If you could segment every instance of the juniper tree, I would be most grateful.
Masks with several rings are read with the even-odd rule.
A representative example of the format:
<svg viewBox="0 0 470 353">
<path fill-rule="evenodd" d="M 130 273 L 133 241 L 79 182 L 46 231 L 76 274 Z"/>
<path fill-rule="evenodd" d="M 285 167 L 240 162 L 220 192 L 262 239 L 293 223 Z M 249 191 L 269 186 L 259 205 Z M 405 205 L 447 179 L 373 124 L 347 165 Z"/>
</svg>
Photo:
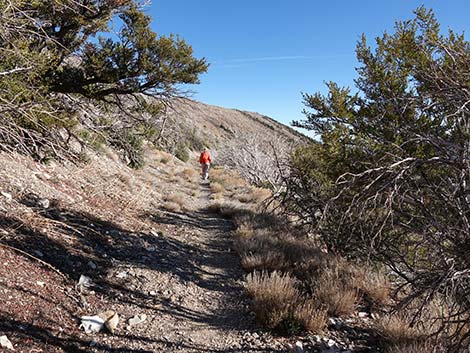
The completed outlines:
<svg viewBox="0 0 470 353">
<path fill-rule="evenodd" d="M 36 146 L 35 150 L 56 149 L 61 145 L 63 151 L 67 151 L 67 144 L 63 137 L 64 128 L 68 133 L 66 139 L 73 133 L 71 128 L 79 123 L 83 114 L 73 114 L 80 107 L 91 111 L 105 107 L 109 112 L 114 110 L 105 104 L 112 104 L 120 109 L 125 108 L 125 114 L 116 114 L 106 121 L 100 113 L 95 118 L 100 120 L 98 125 L 112 127 L 111 132 L 118 126 L 123 129 L 124 135 L 138 136 L 143 130 L 150 131 L 152 127 L 152 119 L 134 115 L 129 106 L 138 106 L 149 115 L 155 115 L 161 107 L 156 102 L 142 97 L 142 95 L 159 98 L 168 98 L 178 94 L 176 87 L 181 84 L 198 83 L 198 76 L 207 70 L 206 60 L 193 57 L 192 47 L 176 35 L 159 36 L 150 29 L 150 16 L 145 15 L 137 2 L 132 0 L 47 0 L 43 1 L 3 0 L 0 5 L 0 101 L 4 124 L 0 133 L 3 149 L 19 145 L 24 152 L 32 153 L 28 147 L 32 144 Z M 114 21 L 120 28 L 117 35 L 111 35 L 111 25 Z M 90 114 L 87 114 L 87 124 L 90 128 Z M 90 108 L 90 101 L 95 107 Z"/>
<path fill-rule="evenodd" d="M 292 158 L 290 174 L 287 178 L 284 202 L 288 210 L 295 213 L 318 235 L 331 251 L 347 256 L 376 261 L 388 265 L 398 277 L 405 295 L 400 304 L 422 309 L 422 305 L 438 297 L 448 299 L 450 309 L 442 314 L 448 321 L 441 329 L 452 327 L 450 342 L 455 350 L 468 344 L 470 337 L 467 324 L 470 312 L 470 118 L 470 45 L 463 35 L 451 31 L 443 36 L 432 11 L 418 8 L 414 19 L 395 23 L 395 31 L 377 38 L 374 48 L 370 47 L 364 35 L 357 45 L 357 57 L 360 64 L 355 92 L 350 88 L 328 83 L 328 94 L 303 94 L 306 118 L 293 124 L 313 131 L 321 142 L 296 152 Z"/>
</svg>

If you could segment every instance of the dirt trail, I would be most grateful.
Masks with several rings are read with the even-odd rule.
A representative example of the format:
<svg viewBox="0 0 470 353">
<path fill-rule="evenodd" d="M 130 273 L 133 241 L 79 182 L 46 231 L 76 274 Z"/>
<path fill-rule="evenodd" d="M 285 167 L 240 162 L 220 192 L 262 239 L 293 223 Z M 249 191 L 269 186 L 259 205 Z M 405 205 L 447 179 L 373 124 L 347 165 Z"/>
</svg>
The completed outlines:
<svg viewBox="0 0 470 353">
<path fill-rule="evenodd" d="M 0 269 L 0 293 L 5 300 L 0 311 L 0 333 L 8 335 L 18 352 L 221 352 L 283 352 L 283 343 L 258 327 L 250 314 L 241 283 L 243 275 L 238 258 L 232 247 L 231 232 L 234 226 L 230 221 L 208 211 L 211 193 L 208 183 L 201 183 L 197 200 L 191 211 L 173 212 L 159 210 L 151 214 L 141 215 L 154 226 L 152 231 L 134 232 L 93 216 L 55 205 L 40 215 L 61 227 L 60 237 L 46 236 L 26 226 L 18 225 L 18 220 L 3 216 L 0 225 L 6 229 L 15 229 L 15 235 L 4 238 L 3 243 L 30 253 L 34 253 L 65 275 L 65 279 L 46 268 L 38 268 L 38 263 L 0 246 L 0 256 L 5 260 Z M 114 334 L 105 332 L 89 335 L 78 329 L 80 317 L 111 309 L 120 314 L 120 322 Z M 76 281 L 82 275 L 86 275 L 96 284 L 81 294 L 76 288 Z M 37 270 L 19 276 L 14 266 L 22 260 L 22 268 L 32 267 Z M 145 321 L 131 326 L 128 321 L 136 315 L 145 316 Z"/>
</svg>

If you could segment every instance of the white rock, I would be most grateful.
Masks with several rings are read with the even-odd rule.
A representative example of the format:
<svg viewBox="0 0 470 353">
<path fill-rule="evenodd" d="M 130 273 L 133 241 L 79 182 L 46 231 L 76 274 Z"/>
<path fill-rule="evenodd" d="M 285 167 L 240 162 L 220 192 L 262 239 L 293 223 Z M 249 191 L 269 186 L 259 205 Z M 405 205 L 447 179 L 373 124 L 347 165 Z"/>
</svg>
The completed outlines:
<svg viewBox="0 0 470 353">
<path fill-rule="evenodd" d="M 12 201 L 12 199 L 13 199 L 11 194 L 7 192 L 3 192 L 2 190 L 1 195 L 4 196 L 8 201 Z M 1 337 L 5 337 L 7 336 L 3 336 Z"/>
<path fill-rule="evenodd" d="M 302 342 L 298 341 L 297 341 L 294 346 L 293 349 L 293 353 L 304 353 L 304 350 Z"/>
<path fill-rule="evenodd" d="M 39 206 L 45 209 L 49 208 L 50 204 L 50 203 L 49 199 L 43 198 L 37 201 L 38 206 Z"/>
<path fill-rule="evenodd" d="M 326 342 L 326 345 L 330 348 L 334 347 L 336 344 L 336 342 L 334 340 L 330 339 Z"/>
<path fill-rule="evenodd" d="M 15 351 L 13 350 L 15 350 L 12 344 L 5 334 L 4 336 L 0 336 L 0 346 L 7 349 Z"/>
<path fill-rule="evenodd" d="M 84 329 L 87 334 L 96 333 L 101 331 L 105 323 L 105 320 L 99 316 L 97 315 L 93 315 L 95 316 L 85 316 L 81 317 L 81 323 L 80 327 Z"/>
<path fill-rule="evenodd" d="M 45 285 L 45 282 L 41 281 L 36 281 L 36 284 L 42 287 L 46 286 Z"/>
<path fill-rule="evenodd" d="M 129 325 L 133 326 L 136 325 L 140 324 L 146 321 L 147 317 L 147 315 L 145 314 L 139 314 L 141 315 L 136 315 L 128 320 Z"/>
<path fill-rule="evenodd" d="M 81 275 L 78 282 L 78 286 L 79 286 L 81 290 L 90 288 L 94 286 L 94 284 L 92 280 L 88 276 L 82 275 Z"/>
<path fill-rule="evenodd" d="M 127 277 L 128 275 L 127 271 L 120 271 L 122 272 L 118 272 L 116 275 L 117 278 L 122 279 Z"/>
<path fill-rule="evenodd" d="M 359 312 L 358 315 L 360 318 L 364 318 L 368 317 L 368 313 L 364 312 Z"/>
</svg>

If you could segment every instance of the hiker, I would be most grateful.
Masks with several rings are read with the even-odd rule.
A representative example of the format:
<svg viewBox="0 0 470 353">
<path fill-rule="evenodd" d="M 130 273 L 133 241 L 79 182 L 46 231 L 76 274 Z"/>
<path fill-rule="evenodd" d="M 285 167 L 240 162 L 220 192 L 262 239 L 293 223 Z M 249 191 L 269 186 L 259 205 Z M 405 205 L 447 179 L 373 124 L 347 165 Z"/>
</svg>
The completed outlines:
<svg viewBox="0 0 470 353">
<path fill-rule="evenodd" d="M 208 149 L 209 148 L 204 148 L 204 149 L 200 156 L 199 161 L 201 165 L 202 171 L 201 175 L 202 175 L 203 180 L 207 180 L 208 178 L 208 174 L 210 165 L 212 161 L 211 155 Z"/>
</svg>

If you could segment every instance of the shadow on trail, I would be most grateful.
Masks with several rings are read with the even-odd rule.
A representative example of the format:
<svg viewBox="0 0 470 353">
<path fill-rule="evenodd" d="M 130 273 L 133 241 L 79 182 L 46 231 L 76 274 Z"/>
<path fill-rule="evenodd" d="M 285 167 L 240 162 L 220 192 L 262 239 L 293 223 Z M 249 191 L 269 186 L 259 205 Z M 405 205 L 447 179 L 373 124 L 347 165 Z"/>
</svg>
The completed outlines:
<svg viewBox="0 0 470 353">
<path fill-rule="evenodd" d="M 82 274 L 89 276 L 99 285 L 96 289 L 97 294 L 108 300 L 118 300 L 123 303 L 129 303 L 157 313 L 170 315 L 176 319 L 184 319 L 211 327 L 223 330 L 248 330 L 253 328 L 253 323 L 246 319 L 244 308 L 227 306 L 210 313 L 199 311 L 171 301 L 161 296 L 152 296 L 139 290 L 126 287 L 126 282 L 107 275 L 115 273 L 119 266 L 148 269 L 164 273 L 169 273 L 184 282 L 191 282 L 200 287 L 219 292 L 224 296 L 241 299 L 242 295 L 241 289 L 233 283 L 242 276 L 238 258 L 231 249 L 231 242 L 229 232 L 234 229 L 231 222 L 205 210 L 186 213 L 162 213 L 145 216 L 156 224 L 176 225 L 182 228 L 182 233 L 188 230 L 208 233 L 201 241 L 201 246 L 189 243 L 175 236 L 162 236 L 154 233 L 132 232 L 110 222 L 102 220 L 90 214 L 76 211 L 61 207 L 52 207 L 37 214 L 47 223 L 47 227 L 38 226 L 29 221 L 14 217 L 0 216 L 0 227 L 10 230 L 10 235 L 2 239 L 2 243 L 16 248 L 38 257 L 64 274 L 69 285 L 74 285 Z M 0 331 L 9 332 L 14 336 L 43 343 L 71 352 L 86 352 L 88 343 L 75 336 L 55 337 L 47 329 L 22 322 L 15 318 L 2 317 L 0 311 Z M 182 343 L 172 342 L 165 342 L 144 337 L 125 335 L 127 340 L 174 346 Z M 102 346 L 99 350 L 105 352 L 151 352 L 146 350 L 134 350 Z M 202 352 L 234 352 L 238 350 L 210 350 L 206 348 L 188 345 L 186 348 Z"/>
</svg>

